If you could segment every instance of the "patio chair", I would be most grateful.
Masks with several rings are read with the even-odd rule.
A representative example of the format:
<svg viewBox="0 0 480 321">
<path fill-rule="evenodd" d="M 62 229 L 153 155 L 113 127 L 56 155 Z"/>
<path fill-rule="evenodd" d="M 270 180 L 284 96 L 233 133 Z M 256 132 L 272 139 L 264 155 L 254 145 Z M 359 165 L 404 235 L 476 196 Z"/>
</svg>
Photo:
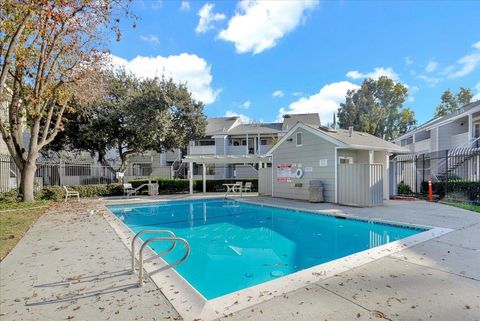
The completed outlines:
<svg viewBox="0 0 480 321">
<path fill-rule="evenodd" d="M 242 192 L 243 184 L 243 182 L 241 181 L 237 181 L 236 184 L 238 187 L 238 192 Z"/>
<path fill-rule="evenodd" d="M 64 185 L 63 184 L 63 189 L 64 189 L 66 194 L 65 195 L 65 203 L 68 199 L 68 197 L 72 196 L 77 197 L 77 201 L 80 202 L 80 196 L 78 191 L 70 190 Z"/>
<path fill-rule="evenodd" d="M 252 182 L 246 182 L 244 186 L 242 187 L 242 191 L 245 192 L 251 192 L 252 190 Z"/>
<path fill-rule="evenodd" d="M 124 195 L 130 195 L 135 192 L 132 186 L 133 185 L 129 183 L 125 183 L 124 185 L 123 183 L 123 189 Z"/>
</svg>

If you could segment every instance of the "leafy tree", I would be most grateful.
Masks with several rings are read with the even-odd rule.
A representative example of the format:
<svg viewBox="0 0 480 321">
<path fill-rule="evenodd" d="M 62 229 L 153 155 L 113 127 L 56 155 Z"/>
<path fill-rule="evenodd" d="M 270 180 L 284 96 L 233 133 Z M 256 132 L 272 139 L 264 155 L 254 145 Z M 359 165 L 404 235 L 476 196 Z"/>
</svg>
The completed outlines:
<svg viewBox="0 0 480 321">
<path fill-rule="evenodd" d="M 377 80 L 371 79 L 365 79 L 359 89 L 347 91 L 345 102 L 340 104 L 338 112 L 338 121 L 339 127 L 345 129 L 351 126 L 356 130 L 363 131 L 384 139 L 390 140 L 406 132 L 416 123 L 413 110 L 402 106 L 408 94 L 407 88 L 400 83 L 395 83 L 387 77 L 383 76 Z"/>
<path fill-rule="evenodd" d="M 206 118 L 203 112 L 204 103 L 194 100 L 184 84 L 175 84 L 172 79 L 158 78 L 140 80 L 122 70 L 106 72 L 105 81 L 107 89 L 105 96 L 89 105 L 85 110 L 68 115 L 70 121 L 66 124 L 64 132 L 60 135 L 55 143 L 56 149 L 64 149 L 67 145 L 73 150 L 85 150 L 98 157 L 98 161 L 117 172 L 124 172 L 128 164 L 128 159 L 130 155 L 152 150 L 160 152 L 174 148 L 185 147 L 190 140 L 202 137 L 206 126 Z M 110 150 L 115 150 L 120 160 L 120 164 L 116 167 L 106 156 Z"/>
<path fill-rule="evenodd" d="M 460 87 L 459 92 L 457 92 L 456 97 L 459 106 L 462 106 L 467 104 L 471 102 L 473 97 L 473 94 L 470 88 Z"/>
<path fill-rule="evenodd" d="M 434 116 L 437 117 L 446 115 L 454 111 L 460 107 L 467 104 L 471 102 L 473 94 L 470 88 L 460 87 L 459 91 L 454 95 L 450 89 L 444 91 L 441 96 L 441 102 L 436 108 Z"/>
<path fill-rule="evenodd" d="M 40 151 L 53 141 L 62 128 L 64 112 L 72 108 L 77 108 L 95 96 L 99 87 L 89 78 L 93 76 L 104 55 L 100 54 L 103 49 L 101 36 L 105 34 L 104 29 L 111 28 L 119 35 L 119 19 L 113 17 L 128 7 L 128 1 L 116 0 L 89 1 L 77 0 L 51 1 L 2 0 L 0 12 L 0 101 L 8 101 L 7 115 L 0 114 L 0 133 L 21 174 L 20 189 L 24 201 L 34 201 L 33 189 L 36 161 Z M 30 134 L 29 139 L 24 141 L 24 130 Z"/>
</svg>

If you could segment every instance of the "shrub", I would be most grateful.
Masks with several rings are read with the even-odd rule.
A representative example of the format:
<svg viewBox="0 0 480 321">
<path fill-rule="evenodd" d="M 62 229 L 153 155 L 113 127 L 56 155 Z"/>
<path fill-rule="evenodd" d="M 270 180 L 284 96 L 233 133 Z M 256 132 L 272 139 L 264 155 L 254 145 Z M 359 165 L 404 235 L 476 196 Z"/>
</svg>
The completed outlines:
<svg viewBox="0 0 480 321">
<path fill-rule="evenodd" d="M 162 194 L 183 193 L 187 193 L 189 190 L 189 180 L 185 179 L 168 179 L 157 177 L 153 177 L 148 179 L 137 179 L 129 181 L 134 189 L 140 186 L 149 182 L 157 181 L 159 185 L 159 193 Z M 252 191 L 258 191 L 258 179 L 217 179 L 215 180 L 207 180 L 207 192 L 222 192 L 226 190 L 223 184 L 232 183 L 242 181 L 244 185 L 246 182 L 253 182 Z M 203 191 L 203 182 L 200 180 L 194 180 L 194 190 L 199 192 Z"/>
<path fill-rule="evenodd" d="M 432 182 L 432 189 L 433 193 L 437 195 L 441 198 L 443 198 L 447 195 L 449 198 L 456 199 L 463 201 L 467 200 L 471 202 L 480 202 L 480 182 L 466 181 L 449 181 L 448 182 L 442 181 L 436 182 Z M 428 182 L 422 182 L 422 190 L 424 193 L 428 193 Z M 446 194 L 446 189 L 448 186 L 447 192 Z"/>
<path fill-rule="evenodd" d="M 410 186 L 403 181 L 401 181 L 397 186 L 397 190 L 398 194 L 404 194 L 406 195 L 413 194 L 413 191 L 412 191 Z"/>
<path fill-rule="evenodd" d="M 91 197 L 110 196 L 123 195 L 123 185 L 119 184 L 95 184 L 91 185 L 81 185 L 67 186 L 67 188 L 73 190 L 78 191 L 81 197 Z M 62 186 L 45 186 L 42 191 L 42 198 L 49 200 L 59 200 L 65 198 L 65 192 Z"/>
<path fill-rule="evenodd" d="M 18 202 L 22 199 L 17 190 L 13 190 L 0 194 L 0 201 L 10 203 Z"/>
</svg>

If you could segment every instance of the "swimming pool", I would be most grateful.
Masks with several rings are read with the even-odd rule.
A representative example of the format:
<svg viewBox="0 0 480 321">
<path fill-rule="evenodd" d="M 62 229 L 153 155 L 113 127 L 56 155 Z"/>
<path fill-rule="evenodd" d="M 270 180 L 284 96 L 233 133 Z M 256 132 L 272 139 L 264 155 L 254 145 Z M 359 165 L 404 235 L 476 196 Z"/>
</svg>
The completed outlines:
<svg viewBox="0 0 480 321">
<path fill-rule="evenodd" d="M 167 229 L 172 231 L 179 237 L 187 239 L 191 247 L 191 256 L 175 269 L 183 278 L 208 300 L 216 298 L 324 263 L 379 246 L 420 233 L 427 229 L 367 221 L 327 215 L 317 215 L 305 212 L 221 199 L 177 201 L 108 206 L 109 210 L 135 233 L 147 229 Z M 165 256 L 164 260 L 171 263 L 183 256 L 184 251 L 179 245 L 175 251 Z M 160 242 L 149 244 L 155 252 L 159 253 L 168 249 L 171 244 Z M 145 239 L 156 235 L 150 234 L 141 236 Z"/>
</svg>

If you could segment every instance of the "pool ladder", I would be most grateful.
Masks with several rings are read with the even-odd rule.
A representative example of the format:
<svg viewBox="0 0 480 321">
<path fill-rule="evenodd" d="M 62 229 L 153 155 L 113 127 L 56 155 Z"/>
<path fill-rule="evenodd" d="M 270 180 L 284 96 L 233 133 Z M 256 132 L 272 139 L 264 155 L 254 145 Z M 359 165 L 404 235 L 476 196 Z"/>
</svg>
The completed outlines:
<svg viewBox="0 0 480 321">
<path fill-rule="evenodd" d="M 159 230 L 153 229 L 151 230 L 144 230 L 137 233 L 133 238 L 131 244 L 131 267 L 132 273 L 135 273 L 135 242 L 141 235 L 146 234 L 154 233 L 159 234 L 166 234 L 169 236 L 163 237 L 155 237 L 149 238 L 143 242 L 140 248 L 139 253 L 139 287 L 143 286 L 144 281 L 143 270 L 143 265 L 144 261 L 143 256 L 143 252 L 146 246 L 150 243 L 158 241 L 163 241 L 172 242 L 171 247 L 167 250 L 153 257 L 153 258 L 162 257 L 173 251 L 175 248 L 178 241 L 184 244 L 186 251 L 183 257 L 177 261 L 164 267 L 157 272 L 169 269 L 174 267 L 182 263 L 187 259 L 190 254 L 190 245 L 186 239 L 177 237 L 172 231 L 168 230 Z M 144 260 L 147 261 L 153 259 L 151 258 Z M 148 275 L 152 275 L 155 271 L 151 273 Z"/>
</svg>

